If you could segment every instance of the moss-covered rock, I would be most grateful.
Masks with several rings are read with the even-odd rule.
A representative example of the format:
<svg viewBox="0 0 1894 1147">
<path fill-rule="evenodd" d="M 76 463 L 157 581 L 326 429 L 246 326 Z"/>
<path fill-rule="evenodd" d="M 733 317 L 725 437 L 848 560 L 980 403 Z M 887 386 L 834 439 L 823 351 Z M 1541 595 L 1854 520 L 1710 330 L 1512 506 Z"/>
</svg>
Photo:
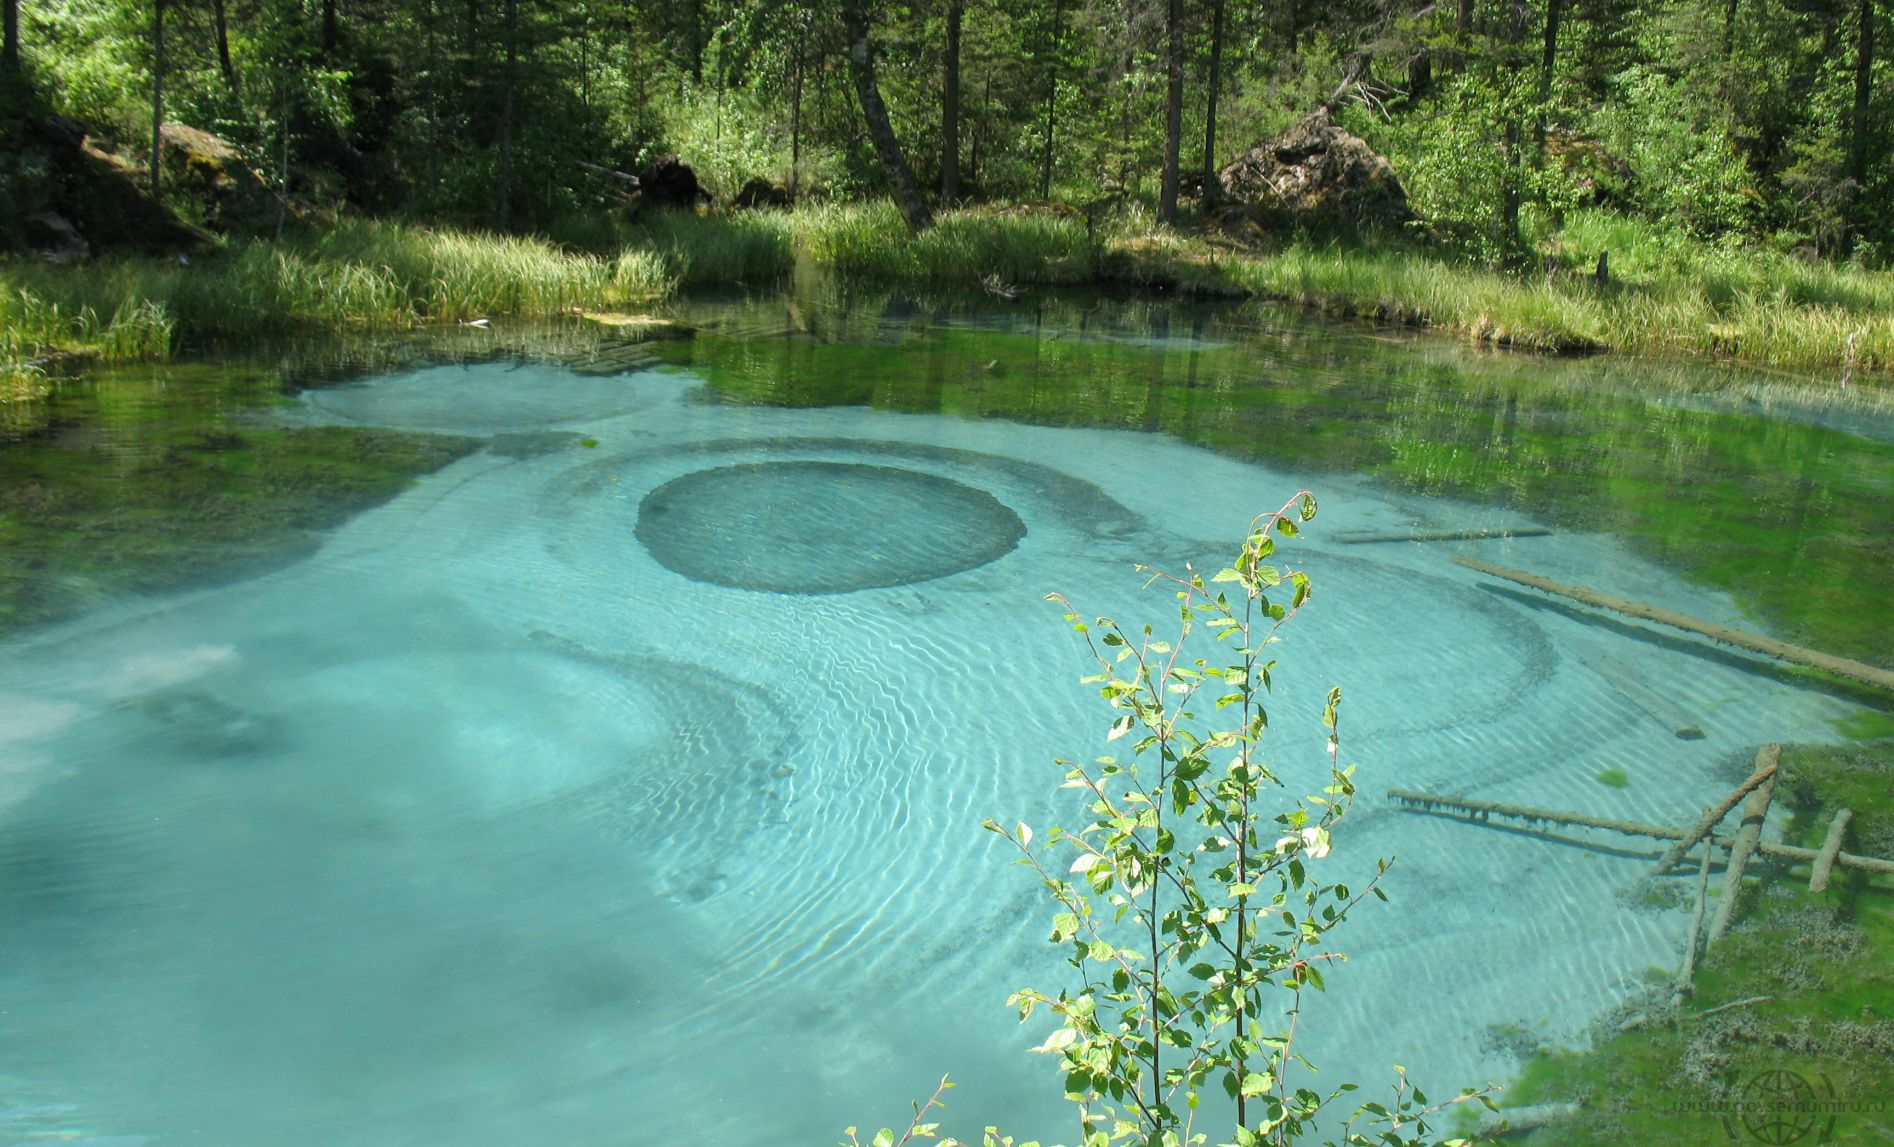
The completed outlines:
<svg viewBox="0 0 1894 1147">
<path fill-rule="evenodd" d="M 209 228 L 223 234 L 258 235 L 273 231 L 288 207 L 230 143 L 215 134 L 183 124 L 171 123 L 161 128 L 163 166 L 169 193 L 188 199 Z"/>
</svg>

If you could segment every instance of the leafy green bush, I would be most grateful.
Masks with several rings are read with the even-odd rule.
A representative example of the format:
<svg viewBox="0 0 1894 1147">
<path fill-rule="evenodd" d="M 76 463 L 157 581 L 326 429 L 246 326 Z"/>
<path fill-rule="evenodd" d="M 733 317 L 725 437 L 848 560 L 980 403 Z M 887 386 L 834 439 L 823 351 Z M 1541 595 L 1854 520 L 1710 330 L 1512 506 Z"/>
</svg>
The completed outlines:
<svg viewBox="0 0 1894 1147">
<path fill-rule="evenodd" d="M 1085 1147 L 1172 1147 L 1209 1140 L 1234 1147 L 1290 1144 L 1318 1132 L 1317 1120 L 1340 1127 L 1340 1143 L 1397 1147 L 1428 1142 L 1436 1113 L 1464 1101 L 1491 1102 L 1474 1089 L 1433 1107 L 1398 1068 L 1391 1103 L 1344 1101 L 1357 1087 L 1346 1082 L 1321 1093 L 1297 1081 L 1308 1067 L 1298 1048 L 1302 993 L 1325 988 L 1324 968 L 1342 956 L 1325 948 L 1327 935 L 1369 897 L 1386 899 L 1379 885 L 1386 861 L 1359 887 L 1324 880 L 1314 866 L 1330 857 L 1334 830 L 1354 799 L 1353 768 L 1338 764 L 1340 689 L 1330 689 L 1324 709 L 1329 783 L 1284 809 L 1274 798 L 1284 785 L 1264 756 L 1275 632 L 1309 600 L 1309 578 L 1271 565 L 1276 535 L 1295 537 L 1317 508 L 1307 492 L 1256 521 L 1232 565 L 1207 579 L 1189 566 L 1181 576 L 1139 567 L 1174 593 L 1179 620 L 1172 639 L 1106 618 L 1085 621 L 1062 595 L 1051 595 L 1086 642 L 1099 670 L 1087 678 L 1114 712 L 1107 741 L 1128 743 L 1129 755 L 1067 766 L 1065 785 L 1084 801 L 1086 823 L 1077 830 L 1050 829 L 1039 846 L 1031 826 L 987 821 L 986 827 L 1015 845 L 1056 903 L 1052 941 L 1069 951 L 1074 983 L 1051 992 L 1027 987 L 1010 997 L 1024 1021 L 1045 1008 L 1060 1023 L 1035 1050 L 1059 1060 L 1066 1097 L 1079 1107 Z M 871 1140 L 881 1147 L 939 1136 L 925 1116 L 940 1102 L 937 1090 L 900 1138 L 885 1128 Z M 1231 1102 L 1212 1117 L 1199 1101 L 1219 1089 Z M 1192 654 L 1202 632 L 1223 651 L 1216 659 Z M 1012 1147 L 1013 1140 L 988 1127 L 987 1147 Z M 1230 1124 L 1204 1131 L 1227 1110 Z M 1330 1109 L 1342 1101 L 1353 1105 L 1345 1117 Z"/>
</svg>

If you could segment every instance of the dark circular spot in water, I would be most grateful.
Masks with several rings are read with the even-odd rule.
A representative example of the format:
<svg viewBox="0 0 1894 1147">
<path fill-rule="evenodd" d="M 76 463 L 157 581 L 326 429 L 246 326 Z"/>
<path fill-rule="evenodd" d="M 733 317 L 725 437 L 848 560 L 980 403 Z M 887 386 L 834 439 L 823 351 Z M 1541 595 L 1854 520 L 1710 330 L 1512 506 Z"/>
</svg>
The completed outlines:
<svg viewBox="0 0 1894 1147">
<path fill-rule="evenodd" d="M 981 566 L 1012 551 L 1027 531 L 1017 514 L 988 493 L 936 475 L 892 467 L 812 461 L 787 461 L 729 466 L 693 472 L 659 486 L 642 499 L 635 534 L 661 564 L 696 580 L 746 589 L 805 594 L 837 593 L 924 581 Z"/>
</svg>

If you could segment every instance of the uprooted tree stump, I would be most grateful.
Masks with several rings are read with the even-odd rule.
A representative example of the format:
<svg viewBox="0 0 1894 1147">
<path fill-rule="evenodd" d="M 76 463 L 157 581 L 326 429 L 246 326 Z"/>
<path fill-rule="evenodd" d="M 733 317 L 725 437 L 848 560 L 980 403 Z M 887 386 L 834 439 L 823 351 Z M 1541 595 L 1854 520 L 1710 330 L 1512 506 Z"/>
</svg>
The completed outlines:
<svg viewBox="0 0 1894 1147">
<path fill-rule="evenodd" d="M 1285 132 L 1250 149 L 1219 172 L 1223 203 L 1267 230 L 1299 229 L 1325 234 L 1397 229 L 1415 217 L 1407 196 L 1390 163 L 1362 140 L 1332 123 L 1326 108 L 1319 108 Z"/>
</svg>

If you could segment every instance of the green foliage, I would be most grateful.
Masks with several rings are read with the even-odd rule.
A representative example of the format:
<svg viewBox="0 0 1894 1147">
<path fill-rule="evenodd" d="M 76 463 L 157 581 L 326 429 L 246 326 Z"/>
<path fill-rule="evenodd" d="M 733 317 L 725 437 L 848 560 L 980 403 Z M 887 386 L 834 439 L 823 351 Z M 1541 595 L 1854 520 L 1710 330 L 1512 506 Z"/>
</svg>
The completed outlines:
<svg viewBox="0 0 1894 1147">
<path fill-rule="evenodd" d="M 1320 1116 L 1341 1125 L 1342 1143 L 1416 1144 L 1429 1141 L 1432 1117 L 1453 1103 L 1486 1098 L 1473 1090 L 1435 1107 L 1399 1073 L 1391 1103 L 1357 1102 L 1347 1082 L 1321 1093 L 1299 1081 L 1308 1064 L 1296 1047 L 1303 992 L 1325 990 L 1327 970 L 1346 957 L 1326 948 L 1326 936 L 1368 897 L 1386 898 L 1379 886 L 1386 862 L 1358 887 L 1324 879 L 1336 827 L 1353 801 L 1352 768 L 1338 764 L 1340 689 L 1330 689 L 1323 709 L 1329 777 L 1321 791 L 1280 810 L 1274 798 L 1284 784 L 1264 757 L 1276 631 L 1310 599 L 1307 575 L 1271 565 L 1277 536 L 1295 537 L 1316 512 L 1314 497 L 1304 492 L 1276 512 L 1258 518 L 1233 564 L 1211 576 L 1143 571 L 1175 592 L 1176 625 L 1168 635 L 1102 618 L 1085 621 L 1062 595 L 1052 595 L 1091 652 L 1099 672 L 1086 678 L 1115 714 L 1106 739 L 1126 745 L 1126 754 L 1067 766 L 1065 787 L 1083 800 L 1088 821 L 1077 830 L 1050 829 L 1038 847 L 1030 825 L 985 824 L 1017 847 L 1056 904 L 1051 941 L 1068 950 L 1075 983 L 1053 992 L 1026 987 L 1010 997 L 1025 1022 L 1044 1008 L 1059 1024 L 1035 1050 L 1058 1059 L 1067 1097 L 1078 1105 L 1087 1147 L 1121 1143 L 1166 1147 L 1212 1139 L 1222 1145 L 1288 1144 L 1314 1132 Z M 1199 1129 L 1200 1102 L 1221 1092 L 1232 1113 L 1228 1128 Z M 1215 659 L 1191 654 L 1207 638 L 1219 650 Z M 1328 1108 L 1345 1100 L 1354 1109 L 1344 1120 Z"/>
<path fill-rule="evenodd" d="M 579 307 L 602 307 L 666 294 L 676 282 L 662 260 L 645 251 L 629 250 L 612 260 L 562 251 L 543 240 L 408 227 L 397 224 L 348 222 L 316 235 L 297 236 L 281 243 L 249 240 L 189 261 L 118 259 L 65 268 L 0 263 L 0 346 L 88 351 L 112 359 L 164 357 L 175 336 L 250 336 L 307 329 L 409 328 L 425 322 L 449 322 L 493 315 L 551 315 Z"/>
</svg>

